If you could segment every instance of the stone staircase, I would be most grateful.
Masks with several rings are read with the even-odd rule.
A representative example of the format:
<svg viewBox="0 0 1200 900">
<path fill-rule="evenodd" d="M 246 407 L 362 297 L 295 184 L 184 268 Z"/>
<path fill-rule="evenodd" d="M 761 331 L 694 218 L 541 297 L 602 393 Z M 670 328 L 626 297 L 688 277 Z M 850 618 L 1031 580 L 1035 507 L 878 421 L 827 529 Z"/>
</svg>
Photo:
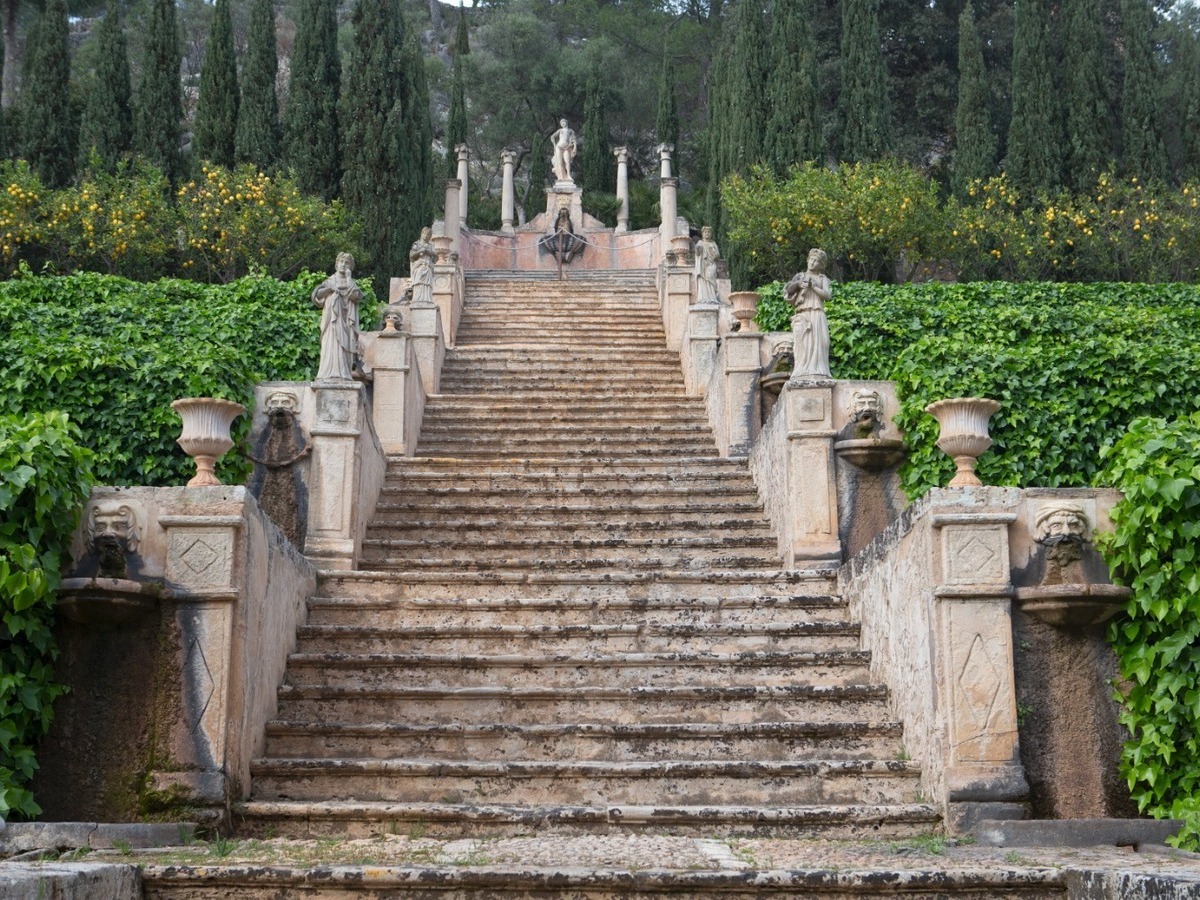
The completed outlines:
<svg viewBox="0 0 1200 900">
<path fill-rule="evenodd" d="M 365 543 L 362 571 L 323 573 L 279 696 L 279 716 L 268 726 L 264 756 L 254 764 L 252 798 L 239 809 L 245 833 L 364 835 L 392 831 L 455 835 L 662 829 L 681 834 L 753 833 L 899 837 L 939 827 L 935 810 L 919 799 L 919 771 L 905 759 L 901 726 L 888 718 L 885 686 L 872 683 L 857 629 L 826 575 L 781 571 L 777 545 L 744 461 L 719 458 L 699 399 L 684 395 L 678 354 L 667 350 L 651 274 L 600 272 L 564 281 L 472 273 L 456 346 L 447 356 L 439 394 L 429 398 L 416 459 L 390 459 L 387 481 Z"/>
</svg>

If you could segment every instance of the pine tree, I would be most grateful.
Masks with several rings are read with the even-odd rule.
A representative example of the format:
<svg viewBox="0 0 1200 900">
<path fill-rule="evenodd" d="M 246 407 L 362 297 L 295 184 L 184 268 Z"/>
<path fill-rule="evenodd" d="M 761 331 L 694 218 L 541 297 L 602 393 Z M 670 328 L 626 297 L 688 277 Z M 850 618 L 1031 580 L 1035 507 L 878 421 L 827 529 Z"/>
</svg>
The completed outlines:
<svg viewBox="0 0 1200 900">
<path fill-rule="evenodd" d="M 34 45 L 27 50 L 32 56 L 23 99 L 24 153 L 31 167 L 46 184 L 55 187 L 65 186 L 75 174 L 75 141 L 72 133 L 69 99 L 70 61 L 68 47 L 67 9 L 65 0 L 48 0 L 41 14 Z"/>
<path fill-rule="evenodd" d="M 822 161 L 824 156 L 821 124 L 818 112 L 817 87 L 817 56 L 811 23 L 814 13 L 811 0 L 776 0 L 772 17 L 771 50 L 772 67 L 768 87 L 771 110 L 765 137 L 765 154 L 772 168 L 782 177 L 793 164 L 806 161 Z"/>
<path fill-rule="evenodd" d="M 996 142 L 991 123 L 988 82 L 979 35 L 975 22 L 973 6 L 969 1 L 960 15 L 958 58 L 959 79 L 956 118 L 956 142 L 953 172 L 953 180 L 956 193 L 963 195 L 972 181 L 986 179 L 995 174 Z"/>
<path fill-rule="evenodd" d="M 174 0 L 153 0 L 144 40 L 140 82 L 134 103 L 135 148 L 139 154 L 162 171 L 173 183 L 178 180 L 182 169 L 180 146 L 182 111 L 182 96 L 180 78 L 181 55 Z"/>
<path fill-rule="evenodd" d="M 341 78 L 341 66 L 337 45 L 336 0 L 301 0 L 297 20 L 297 28 L 291 61 L 291 74 L 285 126 L 285 162 L 294 170 L 298 185 L 303 191 L 331 199 L 337 195 L 341 180 L 341 146 L 338 130 L 338 102 Z"/>
<path fill-rule="evenodd" d="M 655 139 L 658 144 L 664 144 L 677 148 L 679 147 L 679 132 L 680 128 L 674 81 L 674 66 L 671 56 L 664 47 L 658 94 L 658 101 L 655 125 Z M 677 164 L 673 171 L 678 176 L 679 168 Z M 678 161 L 678 153 L 674 158 Z"/>
<path fill-rule="evenodd" d="M 239 93 L 229 0 L 216 0 L 213 17 L 206 44 L 200 79 L 199 92 L 194 131 L 195 157 L 229 168 L 233 167 L 239 100 Z"/>
<path fill-rule="evenodd" d="M 1095 186 L 1098 175 L 1111 164 L 1112 152 L 1111 88 L 1109 83 L 1101 2 L 1097 0 L 1063 0 L 1064 33 L 1070 37 L 1065 42 L 1064 69 L 1065 73 L 1066 127 L 1065 159 L 1066 181 L 1076 191 L 1089 191 Z"/>
<path fill-rule="evenodd" d="M 97 158 L 106 169 L 112 170 L 124 155 L 130 151 L 133 143 L 132 92 L 126 40 L 124 34 L 117 0 L 109 0 L 107 11 L 97 30 L 96 38 L 98 49 L 96 69 L 89 85 L 81 127 L 80 148 L 85 156 L 94 152 Z"/>
<path fill-rule="evenodd" d="M 582 146 L 580 157 L 581 187 L 585 194 L 614 193 L 615 173 L 613 169 L 613 158 L 609 145 L 605 112 L 606 101 L 600 73 L 594 66 L 586 85 Z"/>
<path fill-rule="evenodd" d="M 1006 171 L 1010 181 L 1021 191 L 1029 195 L 1051 192 L 1059 187 L 1061 164 L 1057 108 L 1051 74 L 1054 67 L 1050 35 L 1050 15 L 1045 0 L 1016 0 L 1012 73 L 1012 106 Z"/>
<path fill-rule="evenodd" d="M 840 99 L 840 138 L 839 157 L 842 161 L 855 162 L 878 159 L 890 150 L 890 118 L 887 75 L 882 49 L 879 13 L 879 0 L 843 0 L 841 58 L 842 80 Z"/>
<path fill-rule="evenodd" d="M 342 156 L 345 167 L 342 183 L 342 196 L 348 208 L 358 213 L 363 223 L 363 241 L 370 254 L 373 274 L 386 278 L 403 272 L 404 247 L 399 243 L 394 212 L 401 199 L 398 151 L 402 111 L 397 78 L 399 47 L 403 27 L 393 0 L 357 0 L 351 18 L 355 37 L 347 64 L 347 89 L 343 115 L 344 122 Z"/>
<path fill-rule="evenodd" d="M 1125 71 L 1122 98 L 1123 158 L 1124 169 L 1130 174 L 1146 180 L 1162 180 L 1166 178 L 1167 168 L 1160 113 L 1159 78 L 1152 43 L 1153 18 L 1149 0 L 1121 0 L 1122 32 L 1125 51 Z"/>
<path fill-rule="evenodd" d="M 274 13 L 271 0 L 253 0 L 250 16 L 247 47 L 242 78 L 242 96 L 239 108 L 235 141 L 235 154 L 238 162 L 250 162 L 264 170 L 271 170 L 279 162 L 281 149 L 281 128 L 279 119 L 276 80 L 278 67 Z"/>
</svg>

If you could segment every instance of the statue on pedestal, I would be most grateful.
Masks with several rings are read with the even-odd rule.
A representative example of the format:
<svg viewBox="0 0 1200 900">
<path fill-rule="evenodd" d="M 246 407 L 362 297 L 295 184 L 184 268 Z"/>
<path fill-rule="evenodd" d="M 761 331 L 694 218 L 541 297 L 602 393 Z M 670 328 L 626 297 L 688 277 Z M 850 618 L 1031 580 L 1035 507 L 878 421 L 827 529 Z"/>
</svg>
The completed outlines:
<svg viewBox="0 0 1200 900">
<path fill-rule="evenodd" d="M 434 273 L 433 268 L 437 255 L 431 240 L 432 231 L 428 226 L 422 229 L 418 239 L 412 246 L 409 253 L 410 267 L 410 281 L 412 293 L 412 304 L 416 306 L 430 306 L 434 305 L 433 294 Z"/>
<path fill-rule="evenodd" d="M 313 291 L 312 302 L 323 309 L 320 326 L 321 338 L 320 359 L 317 380 L 351 380 L 355 356 L 359 345 L 359 324 L 358 305 L 364 295 L 352 277 L 354 259 L 348 252 L 338 253 L 335 265 L 335 273 L 324 281 Z"/>
<path fill-rule="evenodd" d="M 831 297 L 830 279 L 823 273 L 828 258 L 825 251 L 815 248 L 809 251 L 807 270 L 794 276 L 785 288 L 785 295 L 796 311 L 792 318 L 792 325 L 795 362 L 792 377 L 831 377 L 829 328 L 824 305 Z"/>
<path fill-rule="evenodd" d="M 712 228 L 705 225 L 701 231 L 701 239 L 695 244 L 695 271 L 697 282 L 697 304 L 711 305 L 720 303 L 717 287 L 717 265 L 720 255 L 718 246 L 712 238 Z"/>
<path fill-rule="evenodd" d="M 552 168 L 558 181 L 572 183 L 571 168 L 577 149 L 577 141 L 575 133 L 568 125 L 567 120 L 564 118 L 560 120 L 560 127 L 551 137 L 553 149 L 552 158 Z"/>
</svg>

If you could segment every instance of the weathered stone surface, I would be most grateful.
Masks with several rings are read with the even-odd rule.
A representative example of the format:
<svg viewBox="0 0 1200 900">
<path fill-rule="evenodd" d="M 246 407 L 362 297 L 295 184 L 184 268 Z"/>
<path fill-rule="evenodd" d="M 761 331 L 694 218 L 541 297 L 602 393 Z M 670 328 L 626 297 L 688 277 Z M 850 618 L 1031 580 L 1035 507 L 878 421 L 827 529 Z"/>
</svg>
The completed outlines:
<svg viewBox="0 0 1200 900">
<path fill-rule="evenodd" d="M 36 864 L 6 863 L 0 866 L 0 895 L 9 900 L 132 900 L 141 900 L 143 893 L 138 871 L 134 866 L 98 863 L 40 863 Z"/>
</svg>

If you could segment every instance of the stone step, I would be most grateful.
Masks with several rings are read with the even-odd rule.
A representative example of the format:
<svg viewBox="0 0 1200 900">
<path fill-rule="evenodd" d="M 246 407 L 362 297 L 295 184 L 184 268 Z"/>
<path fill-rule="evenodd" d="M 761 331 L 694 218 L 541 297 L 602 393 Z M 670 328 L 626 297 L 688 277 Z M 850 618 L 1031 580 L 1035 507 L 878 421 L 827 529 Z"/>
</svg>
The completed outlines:
<svg viewBox="0 0 1200 900">
<path fill-rule="evenodd" d="M 288 681 L 295 686 L 343 686 L 383 688 L 418 687 L 449 689 L 482 687 L 583 689 L 600 683 L 610 688 L 670 687 L 682 684 L 693 687 L 782 687 L 812 685 L 855 685 L 867 682 L 870 653 L 858 650 L 711 653 L 664 652 L 608 653 L 592 648 L 579 655 L 553 655 L 540 648 L 521 654 L 466 656 L 450 650 L 446 653 L 294 652 L 288 657 Z"/>
<path fill-rule="evenodd" d="M 613 589 L 572 597 L 559 590 L 550 596 L 504 596 L 464 597 L 467 587 L 448 587 L 441 598 L 429 596 L 436 585 L 402 586 L 417 596 L 386 596 L 390 586 L 377 581 L 375 590 L 363 589 L 368 596 L 326 595 L 313 597 L 308 600 L 309 625 L 373 628 L 427 628 L 451 631 L 458 628 L 615 626 L 665 629 L 674 628 L 705 629 L 802 626 L 813 623 L 841 626 L 846 623 L 847 604 L 834 596 L 748 597 L 692 597 L 670 598 L 624 597 Z M 326 578 L 322 588 L 355 586 L 329 583 L 337 580 Z"/>
<path fill-rule="evenodd" d="M 448 804 L 432 802 L 406 804 L 356 801 L 253 801 L 236 804 L 234 811 L 244 833 L 315 837 L 365 837 L 390 833 L 408 833 L 415 827 L 428 836 L 511 836 L 535 833 L 575 834 L 646 831 L 719 837 L 730 835 L 798 835 L 839 839 L 870 838 L 882 840 L 922 835 L 940 825 L 940 816 L 929 803 L 829 805 L 791 807 L 704 805 L 692 807 L 671 803 L 651 805 L 605 806 Z M 725 900 L 762 896 L 759 885 L 744 894 L 718 893 Z M 678 896 L 703 897 L 706 889 L 687 890 Z M 976 899 L 1005 896 L 986 890 L 972 895 Z M 558 895 L 574 898 L 597 896 L 588 891 Z M 782 896 L 805 897 L 789 887 Z M 641 897 L 621 890 L 613 897 Z M 555 882 L 561 886 L 563 873 L 556 870 Z M 744 884 L 745 873 L 739 873 L 735 883 Z M 662 897 L 657 889 L 644 896 Z M 540 890 L 535 896 L 555 897 Z"/>
<path fill-rule="evenodd" d="M 493 346 L 518 346 L 535 342 L 540 346 L 553 341 L 565 355 L 600 344 L 614 348 L 621 348 L 630 352 L 638 352 L 648 346 L 656 347 L 665 345 L 665 338 L 651 337 L 652 344 L 640 337 L 632 337 L 614 330 L 599 331 L 595 329 L 587 329 L 576 331 L 561 328 L 545 329 L 528 326 L 522 329 L 510 329 L 498 330 L 478 329 L 464 325 L 455 335 L 456 345 Z"/>
<path fill-rule="evenodd" d="M 711 481 L 735 484 L 753 483 L 743 461 L 710 456 L 666 459 L 640 458 L 604 460 L 600 462 L 551 457 L 532 460 L 507 460 L 465 463 L 451 459 L 432 457 L 410 457 L 395 456 L 387 458 L 389 473 L 424 473 L 432 479 L 442 473 L 475 480 L 489 479 L 499 482 L 525 483 L 548 482 L 607 488 L 622 485 L 641 485 L 649 479 L 680 485 Z"/>
<path fill-rule="evenodd" d="M 511 374 L 498 371 L 454 370 L 444 373 L 439 383 L 440 393 L 457 394 L 505 388 L 516 391 L 565 390 L 577 391 L 585 397 L 588 392 L 602 390 L 616 393 L 630 387 L 653 392 L 661 388 L 682 390 L 682 377 L 677 373 L 658 369 L 643 373 L 624 371 L 600 372 L 579 370 L 574 372 L 560 368 L 541 370 L 532 370 Z"/>
<path fill-rule="evenodd" d="M 665 496 L 654 501 L 643 497 L 637 505 L 631 505 L 628 497 L 598 498 L 588 495 L 567 503 L 568 498 L 538 493 L 535 503 L 521 503 L 521 522 L 513 522 L 513 502 L 518 496 L 527 501 L 536 498 L 525 492 L 499 492 L 502 496 L 483 496 L 468 489 L 439 489 L 433 492 L 415 491 L 408 497 L 380 500 L 373 521 L 380 525 L 449 525 L 488 527 L 505 524 L 515 527 L 538 527 L 543 524 L 589 524 L 597 522 L 615 526 L 648 523 L 676 523 L 694 527 L 712 528 L 726 522 L 745 520 L 765 523 L 762 506 L 752 495 L 733 502 L 723 493 L 717 497 Z"/>
<path fill-rule="evenodd" d="M 544 406 L 533 408 L 512 404 L 498 405 L 493 399 L 491 402 L 447 395 L 438 395 L 426 405 L 422 426 L 427 429 L 450 426 L 474 427 L 478 431 L 485 416 L 489 427 L 557 427 L 586 426 L 594 424 L 613 425 L 624 422 L 644 427 L 675 426 L 710 427 L 701 409 L 684 407 L 665 411 L 649 409 L 632 413 L 625 411 L 620 415 L 611 410 L 574 407 L 554 409 Z"/>
<path fill-rule="evenodd" d="M 400 540 L 416 542 L 408 546 L 419 546 L 424 542 L 447 546 L 459 544 L 470 545 L 504 539 L 519 540 L 521 544 L 541 540 L 598 541 L 608 539 L 638 539 L 696 533 L 712 538 L 734 538 L 742 536 L 760 538 L 775 547 L 775 539 L 768 523 L 759 516 L 738 518 L 688 518 L 678 515 L 652 515 L 649 520 L 633 521 L 626 517 L 610 518 L 593 513 L 589 518 L 541 514 L 514 507 L 507 516 L 486 518 L 467 517 L 449 512 L 431 513 L 418 517 L 389 515 L 379 509 L 368 528 L 367 536 L 372 539 Z"/>
<path fill-rule="evenodd" d="M 699 560 L 723 556 L 731 553 L 769 557 L 777 555 L 777 543 L 766 528 L 762 528 L 759 534 L 684 536 L 669 530 L 666 535 L 632 536 L 606 535 L 598 538 L 586 539 L 568 535 L 553 539 L 537 534 L 506 534 L 473 539 L 465 535 L 455 539 L 388 538 L 374 534 L 363 541 L 364 554 L 374 551 L 396 554 L 414 550 L 430 556 L 438 554 L 471 554 L 477 559 L 487 557 L 507 561 L 515 555 L 532 551 L 542 554 L 544 560 L 571 559 L 624 561 L 631 555 L 655 554 L 662 558 L 676 556 Z"/>
<path fill-rule="evenodd" d="M 662 549 L 636 560 L 623 548 L 608 552 L 593 550 L 559 550 L 549 555 L 532 545 L 527 548 L 513 548 L 505 550 L 460 550 L 439 555 L 408 555 L 404 551 L 364 546 L 362 565 L 385 570 L 437 573 L 442 577 L 451 572 L 513 573 L 525 577 L 541 572 L 588 573 L 609 576 L 632 572 L 654 573 L 670 569 L 685 569 L 697 572 L 761 568 L 779 559 L 776 549 L 732 547 L 720 549 L 696 549 L 671 553 Z M 429 554 L 435 551 L 431 548 L 412 548 L 413 552 Z"/>
<path fill-rule="evenodd" d="M 683 805 L 813 805 L 864 803 L 881 806 L 914 801 L 919 789 L 919 770 L 912 762 L 867 760 L 810 760 L 512 761 L 461 761 L 438 759 L 259 758 L 250 764 L 256 800 L 357 800 L 419 803 L 437 797 L 444 802 L 504 804 L 563 804 L 593 806 L 644 802 L 648 797 L 662 797 Z"/>
<path fill-rule="evenodd" d="M 793 624 L 696 626 L 692 625 L 660 626 L 637 624 L 442 626 L 381 628 L 358 625 L 306 625 L 299 628 L 297 651 L 304 654 L 338 653 L 345 654 L 396 654 L 429 653 L 444 656 L 455 654 L 466 657 L 522 652 L 530 655 L 579 656 L 586 651 L 609 655 L 637 653 L 728 654 L 755 652 L 781 653 L 790 652 L 856 651 L 859 646 L 859 626 L 848 622 L 806 622 Z"/>
<path fill-rule="evenodd" d="M 354 725 L 337 722 L 275 720 L 266 726 L 266 757 L 310 757 L 375 758 L 410 757 L 496 761 L 507 759 L 551 760 L 728 759 L 896 759 L 900 745 L 901 725 L 890 720 L 837 723 L 775 722 L 736 724 L 682 722 L 653 724 L 635 723 L 469 724 L 414 725 L 388 722 Z"/>
<path fill-rule="evenodd" d="M 423 424 L 421 436 L 484 438 L 497 432 L 516 437 L 542 436 L 559 439 L 576 435 L 584 435 L 591 439 L 614 439 L 623 438 L 626 442 L 665 436 L 673 439 L 690 438 L 712 440 L 712 432 L 707 423 L 668 421 L 649 423 L 637 418 L 630 422 L 596 419 L 584 421 L 567 422 L 523 420 L 512 420 L 501 417 L 489 416 L 484 420 L 477 419 L 473 424 L 465 419 L 444 422 L 438 417 L 427 416 Z"/>
<path fill-rule="evenodd" d="M 518 605 L 525 600 L 569 603 L 588 602 L 602 607 L 607 604 L 685 604 L 694 602 L 706 607 L 723 602 L 735 607 L 766 608 L 775 605 L 833 604 L 844 605 L 844 601 L 826 596 L 834 593 L 836 577 L 832 569 L 784 571 L 764 567 L 758 570 L 662 570 L 655 572 L 591 573 L 556 570 L 535 572 L 465 571 L 438 573 L 414 570 L 387 571 L 369 570 L 318 572 L 318 595 L 364 599 L 374 597 L 383 602 L 413 598 L 462 601 L 481 597 L 482 591 L 493 602 Z"/>
<path fill-rule="evenodd" d="M 420 454 L 428 456 L 443 456 L 463 460 L 488 459 L 535 459 L 552 456 L 557 458 L 586 460 L 637 459 L 639 452 L 650 451 L 663 458 L 695 457 L 703 455 L 707 449 L 699 442 L 673 443 L 667 441 L 655 442 L 619 443 L 598 441 L 591 444 L 512 439 L 483 442 L 473 442 L 466 439 L 459 441 L 444 439 L 436 443 L 422 441 L 417 449 Z M 718 451 L 713 447 L 710 454 L 717 458 Z"/>
<path fill-rule="evenodd" d="M 411 725 L 486 723 L 524 725 L 579 722 L 601 724 L 632 722 L 649 725 L 680 722 L 727 724 L 798 721 L 821 724 L 888 720 L 885 687 L 876 684 L 762 685 L 683 685 L 622 687 L 589 685 L 562 687 L 477 686 L 473 687 L 371 686 L 350 683 L 305 685 L 286 683 L 279 688 L 278 718 L 289 720 L 335 721 L 354 725 L 399 721 Z"/>
<path fill-rule="evenodd" d="M 457 346 L 447 354 L 445 365 L 494 365 L 507 364 L 517 367 L 530 364 L 548 364 L 553 363 L 577 365 L 587 363 L 601 365 L 634 364 L 647 365 L 680 366 L 680 353 L 665 347 L 647 346 L 635 353 L 602 345 L 594 344 L 576 353 L 565 355 L 558 346 L 534 345 L 517 348 Z"/>
</svg>

